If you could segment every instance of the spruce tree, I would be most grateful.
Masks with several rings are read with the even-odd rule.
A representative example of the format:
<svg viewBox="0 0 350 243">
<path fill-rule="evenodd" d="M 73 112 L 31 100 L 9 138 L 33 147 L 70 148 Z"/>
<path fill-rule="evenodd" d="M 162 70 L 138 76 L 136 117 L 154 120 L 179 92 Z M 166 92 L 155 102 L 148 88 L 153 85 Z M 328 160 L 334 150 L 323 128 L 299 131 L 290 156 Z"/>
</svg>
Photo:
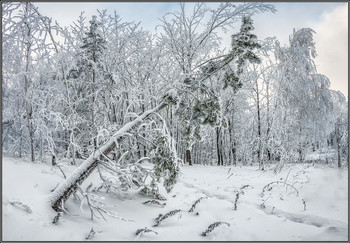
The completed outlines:
<svg viewBox="0 0 350 243">
<path fill-rule="evenodd" d="M 92 16 L 90 23 L 89 31 L 85 32 L 85 35 L 82 40 L 81 51 L 78 55 L 75 67 L 70 72 L 69 78 L 71 78 L 74 89 L 75 110 L 81 119 L 78 127 L 79 131 L 78 138 L 78 143 L 83 145 L 83 151 L 86 151 L 88 146 L 93 142 L 93 149 L 97 149 L 97 138 L 96 140 L 98 126 L 97 109 L 99 101 L 99 97 L 97 95 L 98 88 L 100 88 L 103 83 L 105 72 L 102 58 L 106 47 L 105 48 L 106 41 L 101 37 L 99 28 L 101 24 L 97 21 L 96 16 Z"/>
<path fill-rule="evenodd" d="M 81 47 L 85 56 L 86 59 L 91 60 L 95 63 L 96 63 L 101 60 L 101 56 L 106 48 L 105 46 L 106 42 L 101 36 L 99 32 L 99 29 L 100 23 L 97 21 L 96 16 L 92 16 L 92 20 L 90 22 L 90 27 L 89 31 L 85 33 L 85 37 L 83 39 L 83 44 Z"/>
<path fill-rule="evenodd" d="M 237 67 L 236 71 L 231 69 L 226 72 L 224 78 L 224 90 L 229 86 L 235 91 L 242 87 L 242 83 L 239 77 L 243 73 L 245 65 L 249 62 L 258 64 L 261 63 L 261 59 L 255 54 L 256 49 L 262 48 L 258 41 L 257 36 L 251 32 L 254 30 L 253 21 L 250 16 L 244 16 L 242 19 L 242 24 L 240 28 L 240 32 L 236 33 L 237 34 L 232 35 L 232 44 L 231 42 L 232 49 L 230 54 L 228 58 L 232 56 L 236 58 Z"/>
</svg>

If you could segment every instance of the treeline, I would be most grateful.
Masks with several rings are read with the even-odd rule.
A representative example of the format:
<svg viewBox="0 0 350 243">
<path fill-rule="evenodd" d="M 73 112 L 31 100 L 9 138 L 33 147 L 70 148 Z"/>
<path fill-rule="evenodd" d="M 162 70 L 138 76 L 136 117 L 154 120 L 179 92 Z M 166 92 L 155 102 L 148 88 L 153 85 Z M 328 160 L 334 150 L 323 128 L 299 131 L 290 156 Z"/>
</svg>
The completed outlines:
<svg viewBox="0 0 350 243">
<path fill-rule="evenodd" d="M 3 67 L 2 98 L 3 105 L 2 134 L 3 152 L 12 153 L 35 160 L 53 161 L 68 157 L 74 165 L 77 159 L 85 159 L 124 125 L 170 97 L 170 102 L 154 116 L 148 117 L 142 124 L 125 134 L 110 158 L 121 164 L 134 163 L 146 158 L 156 163 L 174 155 L 161 148 L 169 142 L 184 163 L 230 165 L 258 163 L 261 170 L 274 161 L 280 167 L 286 162 L 303 162 L 307 153 L 314 151 L 335 151 L 338 166 L 347 160 L 348 148 L 348 121 L 347 102 L 343 94 L 329 89 L 330 81 L 327 77 L 317 72 L 314 60 L 316 53 L 313 37 L 314 31 L 307 28 L 292 31 L 288 45 L 282 47 L 276 38 L 261 40 L 253 34 L 254 26 L 251 15 L 275 10 L 273 6 L 259 3 L 243 3 L 235 6 L 230 3 L 220 3 L 217 9 L 208 9 L 204 3 L 196 3 L 191 11 L 186 11 L 186 4 L 180 4 L 180 12 L 169 13 L 162 17 L 156 33 L 143 30 L 140 24 L 125 22 L 116 13 L 108 14 L 106 10 L 100 11 L 89 21 L 82 15 L 68 27 L 62 27 L 41 14 L 34 4 L 27 2 L 19 3 L 3 2 Z M 218 31 L 225 28 L 232 37 L 231 47 L 222 47 Z M 241 28 L 235 31 L 232 27 L 235 22 L 241 22 Z"/>
</svg>

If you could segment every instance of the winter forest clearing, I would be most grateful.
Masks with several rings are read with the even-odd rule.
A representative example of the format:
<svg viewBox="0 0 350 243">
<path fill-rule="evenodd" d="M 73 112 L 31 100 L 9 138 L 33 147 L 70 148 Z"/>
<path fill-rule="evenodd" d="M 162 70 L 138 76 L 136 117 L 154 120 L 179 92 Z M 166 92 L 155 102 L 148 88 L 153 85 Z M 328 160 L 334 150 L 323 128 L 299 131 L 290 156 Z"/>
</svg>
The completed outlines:
<svg viewBox="0 0 350 243">
<path fill-rule="evenodd" d="M 42 13 L 35 3 L 2 2 L 3 49 L 2 98 L 3 240 L 77 240 L 246 240 L 250 241 L 273 240 L 348 240 L 348 104 L 344 93 L 330 89 L 332 80 L 317 71 L 315 31 L 307 26 L 290 30 L 288 42 L 284 45 L 274 36 L 261 39 L 255 33 L 254 16 L 277 13 L 278 9 L 272 4 L 254 2 L 244 3 L 178 3 L 176 9 L 160 15 L 154 31 L 143 30 L 142 23 L 125 21 L 114 11 L 98 10 L 89 19 L 82 14 L 68 26 L 63 26 Z M 229 44 L 224 41 L 225 36 L 230 38 Z"/>
<path fill-rule="evenodd" d="M 348 175 L 346 170 L 339 170 L 322 165 L 300 164 L 293 166 L 286 165 L 278 175 L 271 170 L 260 171 L 257 166 L 226 166 L 222 167 L 197 165 L 181 167 L 182 175 L 169 195 L 162 189 L 161 193 L 166 196 L 167 201 L 155 200 L 160 203 L 143 204 L 151 199 L 143 196 L 133 190 L 116 195 L 97 189 L 101 183 L 97 170 L 80 186 L 85 190 L 91 185 L 88 191 L 91 198 L 104 204 L 106 210 L 117 213 L 117 218 L 106 216 L 106 221 L 98 214 L 99 219 L 91 220 L 89 207 L 84 203 L 80 210 L 80 203 L 73 199 L 64 205 L 69 214 L 64 214 L 57 224 L 51 223 L 56 215 L 48 203 L 48 194 L 60 183 L 64 181 L 62 174 L 58 168 L 40 163 L 30 163 L 5 156 L 3 160 L 3 240 L 53 241 L 81 241 L 87 238 L 91 228 L 96 232 L 91 240 L 102 241 L 119 240 L 126 241 L 139 240 L 152 241 L 173 240 L 258 241 L 282 240 L 299 241 L 327 241 L 331 240 L 346 241 L 348 237 L 348 185 L 347 187 Z M 213 222 L 227 222 L 230 226 L 224 224 L 217 227 L 205 237 L 201 235 Z M 162 220 L 158 226 L 153 227 L 159 214 L 165 214 L 174 210 L 181 211 Z M 30 214 L 23 207 L 10 204 L 19 201 L 31 208 Z M 147 228 L 156 232 L 144 232 L 137 236 L 137 230 Z M 74 167 L 68 166 L 62 169 L 68 174 L 73 171 Z M 196 204 L 197 199 L 202 199 Z"/>
</svg>

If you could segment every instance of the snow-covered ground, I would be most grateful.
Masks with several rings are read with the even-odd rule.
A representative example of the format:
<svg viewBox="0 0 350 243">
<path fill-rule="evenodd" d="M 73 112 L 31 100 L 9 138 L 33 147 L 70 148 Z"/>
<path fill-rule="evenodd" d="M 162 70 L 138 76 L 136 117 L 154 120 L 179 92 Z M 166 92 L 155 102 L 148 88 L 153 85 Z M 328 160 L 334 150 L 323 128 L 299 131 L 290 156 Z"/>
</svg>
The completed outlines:
<svg viewBox="0 0 350 243">
<path fill-rule="evenodd" d="M 285 166 L 281 173 L 275 174 L 270 170 L 263 172 L 254 167 L 183 166 L 180 179 L 171 193 L 165 195 L 167 198 L 166 205 L 162 207 L 142 204 L 149 199 L 132 192 L 124 200 L 113 194 L 99 193 L 100 200 L 104 201 L 106 209 L 118 212 L 119 216 L 132 221 L 126 221 L 106 216 L 106 221 L 102 219 L 90 220 L 90 213 L 86 205 L 82 206 L 85 213 L 80 210 L 80 204 L 75 204 L 71 198 L 66 206 L 71 215 L 64 214 L 57 225 L 51 224 L 56 214 L 51 208 L 48 201 L 50 191 L 65 179 L 57 168 L 39 163 L 32 163 L 9 157 L 3 157 L 3 199 L 2 203 L 3 217 L 3 241 L 84 241 L 92 227 L 96 233 L 91 240 L 98 241 L 128 241 L 132 240 L 157 241 L 171 240 L 176 241 L 202 241 L 206 240 L 225 241 L 269 241 L 273 240 L 306 241 L 344 241 L 348 240 L 348 171 L 322 166 L 305 165 Z M 153 227 L 159 214 L 165 214 L 177 208 L 182 211 L 162 221 L 158 227 Z M 200 235 L 211 224 L 218 221 L 228 223 L 230 227 L 223 223 L 205 236 Z M 91 182 L 98 186 L 99 180 L 96 172 L 82 185 L 83 189 Z M 136 230 L 146 227 L 153 230 L 159 234 L 150 232 L 136 236 Z M 194 202 L 201 197 L 205 197 L 196 206 L 193 212 L 188 212 Z M 30 207 L 31 212 L 27 212 L 21 205 L 10 204 L 17 201 Z M 67 174 L 71 173 L 76 167 L 68 166 L 63 169 Z M 237 192 L 239 196 L 234 210 Z M 264 187 L 271 182 L 271 186 Z"/>
</svg>

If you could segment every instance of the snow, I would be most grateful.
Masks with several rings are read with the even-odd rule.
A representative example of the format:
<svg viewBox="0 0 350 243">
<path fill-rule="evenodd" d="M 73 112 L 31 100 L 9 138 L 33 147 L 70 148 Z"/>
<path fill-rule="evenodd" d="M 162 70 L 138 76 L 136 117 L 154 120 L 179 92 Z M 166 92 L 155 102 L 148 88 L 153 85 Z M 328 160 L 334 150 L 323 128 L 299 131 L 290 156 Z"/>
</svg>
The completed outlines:
<svg viewBox="0 0 350 243">
<path fill-rule="evenodd" d="M 115 144 L 118 144 L 117 140 L 122 137 L 126 135 L 131 129 L 145 118 L 151 114 L 156 112 L 163 106 L 163 102 L 161 104 L 154 108 L 145 112 L 132 121 L 126 124 L 120 129 L 115 133 L 113 135 L 107 142 L 100 147 L 85 160 L 63 183 L 61 183 L 49 197 L 49 201 L 53 204 L 62 196 L 64 192 L 74 184 L 75 184 L 77 180 L 81 177 L 94 162 L 99 159 L 102 154 Z"/>
<path fill-rule="evenodd" d="M 182 166 L 179 181 L 170 193 L 166 195 L 164 187 L 161 192 L 167 197 L 166 205 L 162 207 L 144 204 L 148 199 L 132 191 L 123 199 L 114 194 L 108 193 L 96 192 L 97 196 L 102 197 L 106 209 L 117 211 L 119 216 L 133 221 L 125 221 L 106 216 L 107 222 L 102 219 L 90 220 L 89 209 L 84 204 L 85 215 L 79 208 L 81 203 L 74 203 L 72 198 L 67 201 L 66 208 L 71 215 L 64 214 L 56 226 L 51 222 L 57 214 L 51 207 L 47 199 L 51 190 L 65 180 L 58 168 L 54 168 L 48 164 L 30 163 L 13 157 L 3 157 L 3 199 L 2 203 L 3 217 L 3 241 L 84 241 L 92 227 L 96 233 L 91 240 L 96 241 L 129 241 L 133 240 L 148 241 L 255 241 L 330 241 L 348 241 L 348 170 L 340 170 L 323 165 L 301 164 L 283 167 L 282 172 L 274 175 L 273 170 L 260 171 L 254 166 L 238 167 L 193 165 L 195 166 Z M 177 209 L 182 210 L 161 222 L 158 227 L 152 227 L 159 214 L 164 214 Z M 100 183 L 97 171 L 96 171 L 83 183 L 82 188 L 86 188 L 92 181 L 95 187 Z M 213 222 L 227 222 L 230 226 L 224 224 L 217 227 L 205 237 L 201 235 Z M 30 207 L 31 213 L 10 204 L 16 200 Z M 262 194 L 263 187 L 274 180 L 283 182 L 274 184 L 271 190 Z M 139 236 L 135 235 L 137 230 L 146 227 L 158 233 L 144 233 Z M 67 175 L 74 173 L 76 166 L 65 166 L 64 170 Z M 192 205 L 201 197 L 205 197 L 196 206 L 193 212 L 189 212 Z M 237 191 L 240 192 L 236 210 L 233 209 Z M 284 183 L 292 185 L 299 191 L 298 197 L 291 187 L 285 187 Z M 305 211 L 302 199 L 307 203 Z M 240 190 L 245 184 L 250 186 Z M 265 208 L 260 207 L 264 200 Z"/>
</svg>

